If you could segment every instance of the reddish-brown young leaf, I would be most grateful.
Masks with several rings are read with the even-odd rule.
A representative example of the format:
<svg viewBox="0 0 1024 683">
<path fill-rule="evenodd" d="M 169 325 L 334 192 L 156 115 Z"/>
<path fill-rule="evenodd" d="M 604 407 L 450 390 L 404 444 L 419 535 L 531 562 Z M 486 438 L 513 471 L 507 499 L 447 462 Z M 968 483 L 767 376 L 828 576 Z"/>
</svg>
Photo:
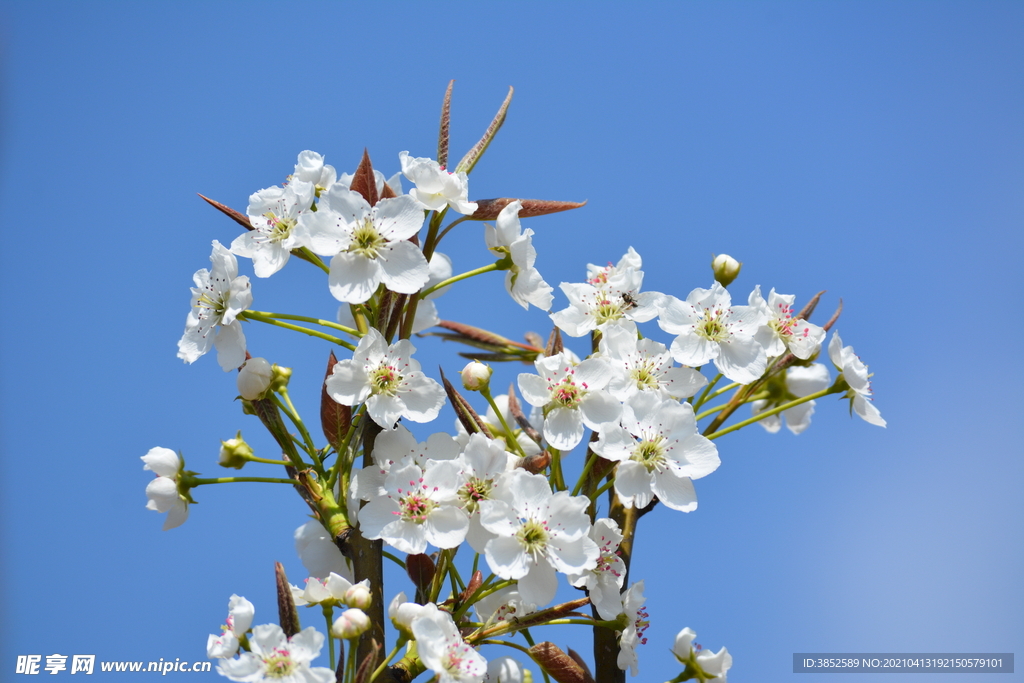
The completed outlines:
<svg viewBox="0 0 1024 683">
<path fill-rule="evenodd" d="M 444 388 L 458 419 L 469 434 L 480 432 L 489 438 L 494 438 L 487 426 L 468 402 L 454 387 L 446 377 L 443 370 L 439 368 Z"/>
<path fill-rule="evenodd" d="M 544 354 L 546 358 L 561 353 L 564 349 L 563 342 L 559 327 L 554 327 L 551 333 Z"/>
<path fill-rule="evenodd" d="M 515 89 L 510 87 L 507 95 L 494 118 L 479 141 L 467 153 L 455 168 L 454 172 L 471 172 L 490 144 L 503 124 Z"/>
<path fill-rule="evenodd" d="M 372 164 L 368 155 L 368 151 L 364 149 L 364 154 L 356 170 L 351 182 L 350 189 L 362 195 L 367 202 L 371 207 L 375 205 L 379 198 L 376 186 L 376 180 L 373 171 Z"/>
<path fill-rule="evenodd" d="M 339 450 L 351 424 L 351 408 L 338 403 L 331 398 L 326 389 L 326 380 L 332 375 L 334 366 L 338 362 L 332 350 L 328 358 L 326 373 L 322 387 L 320 413 L 322 429 L 326 439 L 337 452 Z"/>
<path fill-rule="evenodd" d="M 288 581 L 282 564 L 278 561 L 275 565 L 275 574 L 280 625 L 286 636 L 290 638 L 300 631 L 299 618 L 292 595 L 290 585 Z"/>
<path fill-rule="evenodd" d="M 220 211 L 245 228 L 250 231 L 254 229 L 249 219 L 246 215 L 239 212 L 221 203 L 211 199 L 201 194 L 197 193 L 201 198 Z"/>
<path fill-rule="evenodd" d="M 439 132 L 437 159 L 438 164 L 443 170 L 447 165 L 449 147 L 450 107 L 454 78 L 449 83 L 443 101 Z"/>
<path fill-rule="evenodd" d="M 551 642 L 546 641 L 537 644 L 530 648 L 529 651 L 534 660 L 555 680 L 559 683 L 594 683 L 588 671 L 583 668 L 571 657 Z"/>
<path fill-rule="evenodd" d="M 809 319 L 817 305 L 821 297 L 825 292 L 827 290 L 822 290 L 817 293 L 803 308 L 796 316 L 797 319 Z"/>
<path fill-rule="evenodd" d="M 535 217 L 579 208 L 585 205 L 586 201 L 578 202 L 547 200 L 522 199 L 522 206 L 518 215 L 521 218 Z M 516 200 L 516 198 L 502 197 L 502 198 L 475 200 L 479 208 L 468 218 L 472 220 L 494 220 L 506 206 Z"/>
<path fill-rule="evenodd" d="M 434 578 L 436 569 L 435 564 L 431 557 L 425 554 L 414 554 L 406 556 L 406 568 L 407 574 L 416 588 L 416 602 L 420 604 L 425 604 Z"/>
</svg>

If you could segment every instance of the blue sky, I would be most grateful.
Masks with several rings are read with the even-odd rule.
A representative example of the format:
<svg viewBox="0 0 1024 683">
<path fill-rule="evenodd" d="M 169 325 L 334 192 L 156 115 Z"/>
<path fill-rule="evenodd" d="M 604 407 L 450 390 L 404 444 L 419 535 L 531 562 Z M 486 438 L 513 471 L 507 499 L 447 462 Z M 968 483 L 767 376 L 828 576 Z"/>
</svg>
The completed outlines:
<svg viewBox="0 0 1024 683">
<path fill-rule="evenodd" d="M 756 426 L 717 441 L 723 466 L 696 485 L 701 506 L 689 515 L 659 509 L 641 522 L 633 576 L 646 579 L 651 622 L 638 680 L 666 680 L 678 673 L 668 652 L 676 631 L 690 625 L 706 648 L 728 647 L 735 659 L 730 681 L 790 681 L 793 652 L 1024 652 L 1024 519 L 1018 503 L 1024 479 L 1019 389 L 1022 381 L 1020 296 L 1024 189 L 1024 7 L 1018 3 L 432 3 L 428 6 L 333 3 L 7 3 L 0 4 L 0 197 L 20 211 L 5 220 L 0 285 L 5 314 L 0 339 L 3 626 L 0 665 L 9 677 L 17 654 L 96 654 L 99 660 L 202 659 L 233 592 L 253 600 L 259 623 L 273 619 L 273 561 L 283 561 L 294 583 L 303 578 L 290 535 L 306 519 L 302 503 L 291 493 L 254 485 L 201 487 L 187 524 L 167 533 L 145 503 L 141 455 L 158 444 L 184 453 L 190 468 L 215 477 L 218 443 L 241 429 L 256 447 L 271 447 L 234 401 L 235 383 L 209 356 L 188 367 L 175 357 L 194 271 L 207 266 L 211 240 L 232 241 L 237 228 L 195 197 L 200 192 L 244 211 L 250 193 L 282 181 L 303 149 L 317 150 L 342 171 L 354 168 L 364 147 L 387 176 L 398 170 L 398 152 L 433 157 L 441 97 L 454 77 L 452 156 L 472 146 L 511 85 L 517 88 L 506 125 L 471 177 L 471 198 L 506 196 L 589 201 L 579 211 L 532 219 L 540 271 L 549 283 L 581 281 L 587 263 L 615 262 L 631 245 L 644 257 L 645 288 L 681 296 L 711 284 L 710 255 L 729 252 L 746 264 L 732 290 L 739 299 L 757 284 L 806 299 L 824 289 L 821 312 L 845 303 L 837 328 L 870 366 L 884 431 L 848 416 L 844 403 L 822 400 L 807 433 L 769 435 Z M 513 336 L 551 329 L 546 315 L 514 306 L 495 275 L 440 298 L 441 314 Z M 250 348 L 295 371 L 292 392 L 302 413 L 315 417 L 327 345 L 249 325 Z M 291 267 L 253 285 L 258 308 L 332 317 L 337 303 L 308 269 Z M 442 248 L 462 271 L 488 262 L 480 226 L 471 224 L 455 231 Z M 417 339 L 424 368 L 461 368 L 454 346 Z M 586 633 L 543 635 L 581 650 Z M 498 368 L 503 384 L 525 368 Z"/>
</svg>

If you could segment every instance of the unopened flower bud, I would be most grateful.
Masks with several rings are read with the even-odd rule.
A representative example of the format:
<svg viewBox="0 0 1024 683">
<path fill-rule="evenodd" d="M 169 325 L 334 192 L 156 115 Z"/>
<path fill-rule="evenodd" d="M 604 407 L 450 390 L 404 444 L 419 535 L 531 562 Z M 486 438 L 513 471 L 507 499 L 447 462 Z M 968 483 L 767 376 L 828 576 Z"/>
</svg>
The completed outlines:
<svg viewBox="0 0 1024 683">
<path fill-rule="evenodd" d="M 250 446 L 242 439 L 240 430 L 234 438 L 226 441 L 222 441 L 219 458 L 219 463 L 222 467 L 240 469 L 244 466 L 246 462 L 252 458 L 254 454 Z"/>
<path fill-rule="evenodd" d="M 363 609 L 368 609 L 372 602 L 372 596 L 368 587 L 362 583 L 357 583 L 346 590 L 343 599 L 344 603 L 352 608 Z"/>
<path fill-rule="evenodd" d="M 481 391 L 487 389 L 489 385 L 489 380 L 493 371 L 490 367 L 478 361 L 473 361 L 466 365 L 461 374 L 463 384 L 466 389 L 472 391 Z"/>
<path fill-rule="evenodd" d="M 357 637 L 369 629 L 370 625 L 369 617 L 360 609 L 348 609 L 341 614 L 335 621 L 331 629 L 332 635 L 338 638 L 349 639 Z"/>
<path fill-rule="evenodd" d="M 239 393 L 245 400 L 255 400 L 262 397 L 269 388 L 273 377 L 273 370 L 270 363 L 265 358 L 249 358 L 238 373 L 237 382 Z"/>
<path fill-rule="evenodd" d="M 715 256 L 712 263 L 712 267 L 715 279 L 725 288 L 734 281 L 740 272 L 742 264 L 727 254 L 720 254 Z"/>
</svg>

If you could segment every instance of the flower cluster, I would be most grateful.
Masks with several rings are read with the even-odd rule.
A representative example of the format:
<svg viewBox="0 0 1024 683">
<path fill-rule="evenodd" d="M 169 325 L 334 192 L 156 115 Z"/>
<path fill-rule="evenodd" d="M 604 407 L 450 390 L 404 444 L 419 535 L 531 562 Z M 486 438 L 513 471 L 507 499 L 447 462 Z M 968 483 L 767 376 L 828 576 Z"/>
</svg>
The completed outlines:
<svg viewBox="0 0 1024 683">
<path fill-rule="evenodd" d="M 554 293 L 539 272 L 534 230 L 522 228 L 521 219 L 583 206 L 577 203 L 506 198 L 470 201 L 468 176 L 504 120 L 507 100 L 483 137 L 451 171 L 448 166 L 448 102 L 446 98 L 437 160 L 398 154 L 400 172 L 386 179 L 365 156 L 353 173 L 339 173 L 316 152 L 302 151 L 284 183 L 254 192 L 244 213 L 210 202 L 247 229 L 226 248 L 214 240 L 210 270 L 198 270 L 178 356 L 190 364 L 214 347 L 223 370 L 238 369 L 237 387 L 243 410 L 258 419 L 277 445 L 271 459 L 260 458 L 240 435 L 221 442 L 219 465 L 229 468 L 283 466 L 285 476 L 198 478 L 172 450 L 154 447 L 142 460 L 158 476 L 147 486 L 148 508 L 168 513 L 165 529 L 185 522 L 194 486 L 242 481 L 281 484 L 299 491 L 313 519 L 295 532 L 295 546 L 309 577 L 301 588 L 278 578 L 281 625 L 252 626 L 254 609 L 246 599 L 232 596 L 222 633 L 208 639 L 208 653 L 229 680 L 353 681 L 386 664 L 403 680 L 429 670 L 438 681 L 525 681 L 524 666 L 507 656 L 487 662 L 477 648 L 529 628 L 569 619 L 596 627 L 598 671 L 616 668 L 636 675 L 649 621 L 642 580 L 630 581 L 629 555 L 640 519 L 657 504 L 687 514 L 697 509 L 696 481 L 722 466 L 716 439 L 752 423 L 778 433 L 783 422 L 796 435 L 808 428 L 818 398 L 841 393 L 857 415 L 874 425 L 886 426 L 873 402 L 867 367 L 833 330 L 827 353 L 839 374 L 835 381 L 818 358 L 833 320 L 821 327 L 808 321 L 819 297 L 798 312 L 794 296 L 754 287 L 739 306 L 728 289 L 740 274 L 740 263 L 725 254 L 714 257 L 711 287 L 674 294 L 644 291 L 643 259 L 631 246 L 615 264 L 587 266 L 584 281 L 559 284 L 568 306 L 552 312 Z M 324 445 L 319 445 L 288 394 L 290 371 L 250 353 L 241 323 L 260 322 L 331 343 L 326 376 L 318 388 Z M 554 327 L 547 343 L 531 332 L 525 344 L 460 321 L 442 321 L 434 300 L 451 286 L 504 271 L 504 288 L 516 305 L 541 309 Z M 250 279 L 239 274 L 238 256 L 251 260 L 254 277 L 268 279 L 294 260 L 311 266 L 341 306 L 335 319 L 254 310 Z M 436 325 L 441 336 L 474 347 L 461 384 L 480 405 L 422 371 L 411 337 Z M 692 647 L 694 632 L 684 628 L 672 649 L 688 678 L 724 680 L 733 660 L 724 648 L 716 654 Z M 485 221 L 479 253 L 485 264 L 459 274 L 438 247 L 445 236 L 465 220 Z M 415 588 L 415 601 L 400 592 L 387 609 L 399 640 L 383 665 L 376 648 L 384 637 L 383 558 L 401 564 Z M 589 678 L 578 658 L 527 638 L 531 661 L 569 681 Z M 491 396 L 492 365 L 501 361 L 532 363 L 505 395 Z M 447 400 L 457 417 L 456 433 L 435 432 L 421 442 L 407 426 L 436 421 Z M 301 629 L 297 608 L 315 606 L 327 617 L 331 641 L 311 627 Z M 584 597 L 554 605 L 562 575 Z M 562 336 L 590 337 L 586 356 L 566 348 Z M 349 649 L 349 658 L 336 667 L 333 638 Z M 331 668 L 311 666 L 327 641 Z M 727 424 L 742 405 L 750 405 L 752 417 Z M 406 657 L 388 665 L 409 641 Z M 449 212 L 462 214 L 445 226 Z"/>
</svg>

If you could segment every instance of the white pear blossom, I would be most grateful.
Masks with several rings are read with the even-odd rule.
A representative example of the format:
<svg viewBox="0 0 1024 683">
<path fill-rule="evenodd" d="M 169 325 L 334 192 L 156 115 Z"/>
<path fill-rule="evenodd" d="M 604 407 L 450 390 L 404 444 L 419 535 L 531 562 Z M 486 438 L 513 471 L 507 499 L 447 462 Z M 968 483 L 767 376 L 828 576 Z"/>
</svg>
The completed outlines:
<svg viewBox="0 0 1024 683">
<path fill-rule="evenodd" d="M 755 401 L 751 404 L 752 414 L 756 415 L 775 406 L 824 390 L 830 385 L 831 379 L 827 367 L 821 364 L 815 363 L 808 366 L 792 366 L 787 369 L 783 377 L 784 390 L 782 394 L 772 400 L 762 399 Z M 787 428 L 794 434 L 799 434 L 808 428 L 817 402 L 813 400 L 790 408 L 781 413 L 764 418 L 758 422 L 771 434 L 781 430 L 782 418 L 785 418 Z M 774 380 L 769 382 L 769 388 L 772 388 Z"/>
<path fill-rule="evenodd" d="M 326 389 L 331 398 L 343 405 L 353 406 L 365 402 L 370 417 L 385 430 L 394 429 L 397 420 L 404 417 L 415 422 L 429 422 L 436 418 L 445 399 L 444 389 L 436 381 L 427 377 L 421 372 L 419 363 L 410 357 L 416 348 L 407 340 L 401 340 L 389 346 L 379 331 L 371 328 L 359 343 L 352 359 L 338 361 L 326 381 Z"/>
<path fill-rule="evenodd" d="M 476 650 L 465 642 L 448 612 L 439 610 L 431 604 L 412 624 L 412 631 L 415 637 L 418 656 L 425 667 L 434 672 L 438 683 L 482 683 L 487 672 L 487 662 Z"/>
<path fill-rule="evenodd" d="M 509 397 L 506 393 L 492 397 L 510 429 L 514 430 L 514 437 L 526 456 L 538 455 L 541 451 L 541 447 L 526 434 L 524 430 L 517 429 L 517 423 L 509 408 Z M 498 417 L 498 413 L 488 404 L 486 412 L 480 416 L 495 438 L 503 443 L 507 441 L 504 433 L 504 429 Z M 470 435 L 465 429 L 460 420 L 456 419 L 454 423 L 456 432 L 456 439 L 464 448 L 468 443 Z M 540 414 L 543 410 L 533 407 L 528 418 L 531 425 L 543 427 L 543 418 Z"/>
<path fill-rule="evenodd" d="M 196 286 L 192 290 L 191 309 L 187 318 L 184 334 L 178 343 L 178 357 L 190 364 L 209 351 L 212 344 L 218 351 L 218 362 L 225 371 L 236 369 L 244 363 L 246 346 L 244 334 L 237 316 L 253 302 L 248 276 L 239 276 L 236 257 L 214 239 L 211 256 L 212 270 L 201 269 L 195 273 L 193 279 Z"/>
<path fill-rule="evenodd" d="M 620 544 L 623 538 L 617 523 L 609 518 L 602 518 L 595 521 L 588 536 L 599 546 L 600 553 L 596 566 L 591 570 L 577 574 L 569 574 L 568 579 L 573 586 L 586 588 L 592 605 L 596 608 L 601 618 L 608 620 L 614 619 L 623 611 L 620 593 L 626 572 L 625 563 L 618 554 Z"/>
<path fill-rule="evenodd" d="M 716 653 L 701 649 L 694 650 L 693 643 L 697 635 L 691 628 L 685 628 L 677 634 L 672 650 L 673 654 L 681 664 L 693 666 L 698 669 L 707 677 L 712 677 L 716 681 L 726 681 L 727 671 L 732 667 L 732 657 L 724 646 Z"/>
<path fill-rule="evenodd" d="M 470 524 L 466 539 L 475 552 L 480 553 L 484 552 L 486 544 L 494 535 L 485 529 L 480 522 L 479 503 L 490 498 L 501 485 L 502 477 L 514 468 L 516 458 L 506 451 L 502 441 L 489 439 L 482 434 L 476 433 L 469 436 L 465 448 L 458 459 L 460 470 L 460 483 L 457 494 L 462 508 L 469 517 Z"/>
<path fill-rule="evenodd" d="M 843 346 L 838 331 L 834 331 L 828 348 L 831 361 L 842 374 L 850 389 L 847 396 L 851 398 L 851 409 L 867 422 L 882 427 L 886 427 L 886 421 L 881 417 L 880 412 L 873 404 L 868 368 L 855 353 L 852 346 Z"/>
<path fill-rule="evenodd" d="M 624 402 L 639 392 L 652 391 L 664 396 L 678 399 L 691 397 L 707 384 L 707 380 L 699 371 L 686 367 L 675 367 L 666 346 L 652 339 L 638 339 L 635 327 L 623 325 L 610 325 L 605 329 L 600 342 L 601 355 L 608 360 L 615 373 L 608 385 L 608 391 L 618 400 Z"/>
<path fill-rule="evenodd" d="M 349 639 L 357 637 L 369 629 L 371 625 L 370 618 L 360 609 L 356 608 L 352 608 L 344 611 L 334 622 L 331 629 L 332 635 L 338 638 Z"/>
<path fill-rule="evenodd" d="M 478 208 L 476 203 L 468 201 L 468 176 L 465 172 L 453 173 L 441 167 L 437 161 L 427 158 L 411 158 L 406 150 L 399 154 L 403 174 L 417 186 L 408 193 L 414 198 L 427 210 L 440 210 L 447 206 L 464 215 L 473 214 Z"/>
<path fill-rule="evenodd" d="M 496 537 L 486 543 L 485 556 L 492 571 L 503 578 L 518 580 L 519 591 L 525 601 L 533 605 L 545 605 L 553 599 L 557 588 L 557 571 L 578 574 L 595 567 L 600 553 L 598 546 L 588 535 L 590 520 L 585 512 L 591 501 L 585 496 L 572 496 L 566 491 L 552 492 L 548 481 L 545 477 L 517 469 L 506 478 L 491 499 L 480 501 L 481 524 Z"/>
<path fill-rule="evenodd" d="M 516 585 L 512 584 L 490 594 L 478 600 L 475 604 L 479 620 L 486 624 L 498 623 L 526 616 L 536 611 L 537 605 L 525 602 Z"/>
<path fill-rule="evenodd" d="M 413 602 L 409 602 L 404 592 L 399 592 L 392 600 L 389 605 L 388 614 L 394 626 L 407 638 L 413 638 L 412 624 L 421 617 L 437 609 L 435 604 L 421 605 Z"/>
<path fill-rule="evenodd" d="M 692 407 L 689 403 L 682 403 L 647 392 L 638 394 L 623 406 L 621 425 L 609 424 L 603 426 L 598 440 L 591 445 L 594 452 L 609 460 L 618 462 L 614 483 L 615 490 L 625 506 L 642 508 L 649 505 L 655 495 L 669 508 L 686 512 L 696 509 L 697 501 L 692 481 L 712 473 L 720 464 L 717 450 L 712 442 L 698 433 Z"/>
<path fill-rule="evenodd" d="M 751 306 L 731 306 L 731 298 L 726 289 L 716 282 L 711 289 L 695 288 L 685 301 L 669 296 L 663 298 L 658 325 L 667 332 L 678 335 L 670 347 L 676 361 L 686 366 L 697 367 L 713 360 L 719 371 L 731 381 L 747 384 L 761 377 L 768 365 L 764 348 L 755 340 L 754 335 L 766 320 L 764 314 Z"/>
<path fill-rule="evenodd" d="M 189 499 L 179 491 L 179 479 L 184 473 L 184 462 L 176 452 L 166 448 L 156 447 L 151 449 L 141 459 L 145 462 L 144 470 L 151 470 L 158 476 L 147 485 L 146 492 L 148 499 L 146 508 L 161 513 L 169 513 L 162 529 L 167 530 L 181 525 L 187 520 Z"/>
<path fill-rule="evenodd" d="M 314 198 L 315 189 L 312 183 L 294 179 L 285 187 L 275 186 L 261 190 L 250 196 L 247 214 L 253 229 L 237 237 L 231 244 L 231 250 L 234 254 L 252 259 L 255 274 L 259 277 L 268 277 L 281 270 L 288 261 L 292 250 L 306 246 L 303 232 L 297 228 L 303 215 L 309 214 Z"/>
<path fill-rule="evenodd" d="M 229 600 L 229 614 L 219 636 L 211 634 L 208 638 L 207 647 L 207 655 L 209 659 L 220 658 L 232 658 L 238 651 L 240 638 L 245 635 L 251 626 L 254 616 L 254 607 L 251 602 L 243 597 L 233 594 Z"/>
<path fill-rule="evenodd" d="M 407 240 L 418 232 L 423 222 L 423 213 L 417 202 L 407 195 L 380 200 L 372 208 L 362 195 L 337 183 L 321 197 L 316 212 L 303 217 L 302 227 L 310 249 L 319 255 L 332 257 L 330 264 L 329 287 L 334 298 L 347 303 L 361 303 L 370 299 L 382 282 L 391 291 L 409 294 L 420 290 L 429 279 L 429 265 L 419 248 Z"/>
<path fill-rule="evenodd" d="M 460 481 L 460 467 L 456 461 L 428 461 L 423 469 L 411 458 L 407 457 L 393 465 L 384 482 L 386 496 L 374 498 L 358 512 L 361 534 L 367 539 L 382 539 L 400 551 L 412 554 L 419 554 L 425 551 L 428 543 L 442 549 L 453 548 L 464 542 L 469 526 L 469 519 L 465 512 L 459 508 L 456 494 Z"/>
<path fill-rule="evenodd" d="M 759 284 L 749 296 L 748 305 L 761 311 L 767 320 L 757 331 L 754 338 L 764 347 L 768 357 L 776 357 L 781 355 L 787 350 L 796 357 L 803 360 L 809 359 L 817 353 L 826 334 L 824 329 L 805 320 L 794 317 L 792 309 L 796 296 L 778 294 L 772 288 L 767 301 L 762 297 Z"/>
<path fill-rule="evenodd" d="M 333 166 L 325 164 L 323 156 L 315 152 L 307 150 L 300 153 L 292 175 L 289 182 L 299 181 L 307 182 L 313 185 L 315 195 L 318 196 L 332 186 L 337 180 L 337 173 Z"/>
<path fill-rule="evenodd" d="M 569 301 L 569 307 L 551 314 L 551 318 L 559 328 L 569 335 L 575 337 L 582 336 L 595 330 L 604 330 L 611 324 L 625 324 L 649 321 L 658 315 L 658 307 L 665 295 L 655 292 L 640 292 L 644 274 L 640 268 L 641 258 L 630 246 L 629 252 L 620 260 L 618 265 L 599 268 L 592 264 L 588 265 L 588 281 L 584 283 L 562 283 L 560 287 Z"/>
<path fill-rule="evenodd" d="M 278 683 L 335 683 L 335 672 L 325 667 L 310 667 L 310 663 L 319 656 L 324 642 L 324 636 L 313 627 L 308 627 L 290 638 L 286 637 L 281 627 L 275 624 L 265 624 L 254 627 L 249 642 L 252 650 L 241 654 L 238 659 L 226 659 L 218 663 L 217 672 L 233 681 L 252 683 L 260 681 L 274 681 Z"/>
<path fill-rule="evenodd" d="M 485 240 L 488 248 L 500 258 L 507 258 L 512 262 L 506 273 L 505 283 L 506 289 L 515 301 L 525 309 L 531 304 L 545 311 L 550 310 L 553 300 L 552 287 L 546 283 L 534 265 L 536 258 L 536 251 L 532 245 L 533 229 L 522 230 L 518 215 L 523 203 L 517 199 L 503 208 L 496 219 L 496 226 L 485 225 Z"/>
<path fill-rule="evenodd" d="M 585 425 L 593 430 L 599 429 L 602 423 L 616 421 L 621 413 L 621 404 L 604 389 L 613 377 L 613 372 L 607 361 L 601 358 L 591 358 L 576 364 L 565 351 L 554 356 L 539 358 L 534 362 L 538 374 L 523 373 L 518 376 L 518 384 L 525 400 L 532 405 L 544 408 L 543 435 L 552 447 L 562 450 L 570 450 L 581 442 Z"/>
<path fill-rule="evenodd" d="M 315 520 L 311 520 L 295 530 L 294 535 L 294 540 L 296 551 L 309 576 L 324 579 L 333 573 L 343 577 L 350 582 L 353 580 L 353 574 L 348 562 L 321 523 Z"/>
<path fill-rule="evenodd" d="M 627 626 L 620 634 L 617 664 L 622 671 L 629 670 L 632 677 L 638 674 L 638 657 L 635 650 L 638 645 L 646 644 L 647 640 L 644 634 L 649 624 L 647 620 L 648 614 L 644 608 L 645 598 L 643 594 L 644 582 L 640 580 L 622 594 L 622 611 L 627 617 Z"/>
</svg>

